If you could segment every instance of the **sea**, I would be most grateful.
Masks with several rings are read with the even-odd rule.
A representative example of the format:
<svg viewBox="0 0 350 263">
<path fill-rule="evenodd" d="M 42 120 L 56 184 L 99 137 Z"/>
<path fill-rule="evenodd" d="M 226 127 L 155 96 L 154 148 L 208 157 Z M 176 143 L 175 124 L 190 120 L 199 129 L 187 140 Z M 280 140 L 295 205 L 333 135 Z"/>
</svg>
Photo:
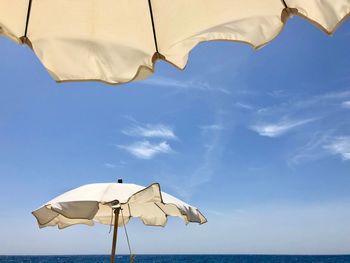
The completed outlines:
<svg viewBox="0 0 350 263">
<path fill-rule="evenodd" d="M 230 262 L 245 263 L 325 263 L 339 263 L 350 262 L 350 255 L 338 256 L 313 256 L 273 255 L 137 255 L 134 260 L 135 263 L 178 263 L 182 262 L 197 263 L 226 263 Z M 80 256 L 0 256 L 0 263 L 10 262 L 13 263 L 109 263 L 111 258 L 107 255 L 93 255 L 85 256 Z M 129 263 L 130 260 L 129 256 L 121 255 L 116 257 L 115 263 Z"/>
</svg>

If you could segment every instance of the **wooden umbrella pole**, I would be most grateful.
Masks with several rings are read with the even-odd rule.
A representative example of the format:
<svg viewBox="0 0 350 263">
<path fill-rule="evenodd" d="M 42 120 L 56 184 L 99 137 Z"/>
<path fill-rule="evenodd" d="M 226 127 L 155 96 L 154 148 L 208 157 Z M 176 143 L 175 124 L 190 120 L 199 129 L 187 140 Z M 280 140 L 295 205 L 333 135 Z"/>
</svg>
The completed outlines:
<svg viewBox="0 0 350 263">
<path fill-rule="evenodd" d="M 114 209 L 114 211 L 115 219 L 114 224 L 113 241 L 112 246 L 111 263 L 114 263 L 115 261 L 116 246 L 117 242 L 117 236 L 118 224 L 120 208 L 118 208 Z"/>
</svg>

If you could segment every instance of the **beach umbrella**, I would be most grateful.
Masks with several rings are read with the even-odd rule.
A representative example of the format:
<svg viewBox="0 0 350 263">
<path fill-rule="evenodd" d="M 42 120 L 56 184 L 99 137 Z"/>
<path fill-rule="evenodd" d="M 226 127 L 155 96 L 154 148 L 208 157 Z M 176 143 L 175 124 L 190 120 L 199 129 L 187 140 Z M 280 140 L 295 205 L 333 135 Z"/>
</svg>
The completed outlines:
<svg viewBox="0 0 350 263">
<path fill-rule="evenodd" d="M 182 69 L 186 66 L 189 52 L 200 42 L 215 40 L 226 40 L 246 43 L 256 48 L 263 46 L 272 40 L 280 33 L 288 18 L 292 15 L 301 16 L 318 27 L 326 33 L 331 34 L 350 13 L 350 0 L 58 0 L 0 0 L 0 33 L 19 43 L 26 44 L 31 47 L 42 63 L 54 79 L 59 82 L 77 80 L 96 80 L 116 84 L 144 78 L 154 71 L 154 64 L 157 59 L 162 59 Z"/>
<path fill-rule="evenodd" d="M 203 216 L 199 210 L 168 194 L 161 191 L 159 183 L 154 183 L 147 187 L 133 184 L 123 184 L 120 179 L 117 183 L 106 183 L 90 184 L 82 186 L 67 192 L 53 199 L 31 213 L 36 217 L 39 227 L 56 226 L 61 229 L 77 224 L 84 224 L 92 226 L 97 223 L 114 225 L 113 241 L 112 246 L 111 262 L 114 262 L 117 238 L 117 228 L 127 224 L 132 217 L 140 218 L 145 225 L 152 226 L 165 226 L 167 222 L 167 216 L 181 217 L 186 223 L 197 223 L 202 224 L 207 222 L 206 218 Z"/>
</svg>

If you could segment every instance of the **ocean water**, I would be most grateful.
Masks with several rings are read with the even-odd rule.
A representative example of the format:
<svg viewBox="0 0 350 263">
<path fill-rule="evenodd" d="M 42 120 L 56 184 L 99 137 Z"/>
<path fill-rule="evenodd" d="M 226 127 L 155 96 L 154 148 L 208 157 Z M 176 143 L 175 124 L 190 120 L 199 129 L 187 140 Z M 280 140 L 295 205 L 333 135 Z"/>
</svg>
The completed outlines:
<svg viewBox="0 0 350 263">
<path fill-rule="evenodd" d="M 285 256 L 275 255 L 277 256 L 269 255 L 137 255 L 134 262 L 137 263 L 167 263 L 180 262 L 203 263 L 224 263 L 228 262 L 247 263 L 315 263 L 339 263 L 350 262 L 350 256 Z M 108 263 L 110 259 L 109 256 L 95 255 L 97 256 L 0 256 L 0 263 L 8 262 L 15 263 Z M 116 263 L 126 263 L 130 262 L 128 256 L 116 256 Z"/>
</svg>

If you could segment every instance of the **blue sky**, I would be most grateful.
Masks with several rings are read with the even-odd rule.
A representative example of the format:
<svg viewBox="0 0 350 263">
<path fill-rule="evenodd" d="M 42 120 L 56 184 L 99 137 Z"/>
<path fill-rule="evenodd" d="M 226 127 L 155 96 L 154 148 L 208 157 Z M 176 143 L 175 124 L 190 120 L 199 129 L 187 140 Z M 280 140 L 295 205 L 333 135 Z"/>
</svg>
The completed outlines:
<svg viewBox="0 0 350 263">
<path fill-rule="evenodd" d="M 111 241 L 107 226 L 76 226 L 60 231 L 55 228 L 39 229 L 30 212 L 62 192 L 87 183 L 108 182 L 121 178 L 125 181 L 145 185 L 158 181 L 164 190 L 200 208 L 210 222 L 204 225 L 184 225 L 180 219 L 170 219 L 166 228 L 145 227 L 137 219 L 129 223 L 128 230 L 135 253 L 264 253 L 313 254 L 350 253 L 350 61 L 349 57 L 350 35 L 350 21 L 345 22 L 331 38 L 300 18 L 289 19 L 283 33 L 269 45 L 257 51 L 243 44 L 223 42 L 214 42 L 202 44 L 192 51 L 187 68 L 182 72 L 163 62 L 157 62 L 155 74 L 149 79 L 125 85 L 113 86 L 97 83 L 74 83 L 56 84 L 49 76 L 36 57 L 28 48 L 18 46 L 4 38 L 0 38 L 1 61 L 0 66 L 1 87 L 0 106 L 0 254 L 109 254 Z M 119 253 L 127 253 L 125 237 L 120 234 Z"/>
</svg>

